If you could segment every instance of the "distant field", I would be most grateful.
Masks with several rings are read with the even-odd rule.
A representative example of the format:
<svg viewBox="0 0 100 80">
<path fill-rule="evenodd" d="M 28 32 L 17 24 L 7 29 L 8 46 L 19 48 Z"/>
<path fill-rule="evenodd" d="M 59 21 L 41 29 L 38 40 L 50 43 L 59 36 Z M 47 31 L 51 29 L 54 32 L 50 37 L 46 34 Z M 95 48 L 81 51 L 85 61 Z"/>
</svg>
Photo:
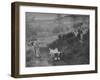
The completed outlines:
<svg viewBox="0 0 100 80">
<path fill-rule="evenodd" d="M 55 36 L 51 36 L 47 37 L 39 38 L 38 39 L 40 43 L 40 47 L 47 47 L 47 44 L 49 44 L 57 40 L 58 38 L 58 36 L 56 34 Z"/>
</svg>

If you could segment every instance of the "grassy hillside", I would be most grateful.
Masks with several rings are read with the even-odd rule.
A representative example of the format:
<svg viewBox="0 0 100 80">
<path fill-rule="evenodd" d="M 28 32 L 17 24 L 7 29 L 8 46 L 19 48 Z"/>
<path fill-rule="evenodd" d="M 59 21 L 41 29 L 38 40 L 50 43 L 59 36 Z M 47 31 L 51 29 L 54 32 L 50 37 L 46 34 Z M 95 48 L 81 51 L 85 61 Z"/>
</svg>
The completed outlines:
<svg viewBox="0 0 100 80">
<path fill-rule="evenodd" d="M 73 37 L 69 39 L 63 40 L 64 39 L 61 40 L 59 39 L 55 41 L 51 44 L 48 45 L 48 47 L 53 48 L 57 48 L 61 51 L 63 49 L 64 49 L 63 52 L 62 60 L 67 64 L 69 65 L 80 64 L 89 64 L 89 33 L 88 33 L 84 35 L 83 42 L 81 42 L 75 37 Z"/>
</svg>

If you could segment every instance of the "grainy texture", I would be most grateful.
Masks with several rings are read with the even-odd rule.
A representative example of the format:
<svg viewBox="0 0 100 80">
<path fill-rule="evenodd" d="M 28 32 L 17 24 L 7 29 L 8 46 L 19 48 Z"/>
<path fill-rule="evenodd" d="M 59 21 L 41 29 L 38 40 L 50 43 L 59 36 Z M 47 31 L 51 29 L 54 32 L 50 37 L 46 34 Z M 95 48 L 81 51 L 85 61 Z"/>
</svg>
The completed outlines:
<svg viewBox="0 0 100 80">
<path fill-rule="evenodd" d="M 49 66 L 66 65 L 72 65 L 85 64 L 89 64 L 89 15 L 85 15 L 65 14 L 42 13 L 26 12 L 26 67 L 44 66 Z M 34 51 L 34 41 L 39 41 L 40 44 L 39 45 L 40 57 L 36 57 L 36 55 Z M 58 50 L 58 51 L 62 54 L 57 56 L 57 53 L 51 57 L 49 54 L 50 52 L 49 48 L 53 49 L 52 50 L 57 48 Z M 58 59 L 60 60 L 55 60 Z"/>
</svg>

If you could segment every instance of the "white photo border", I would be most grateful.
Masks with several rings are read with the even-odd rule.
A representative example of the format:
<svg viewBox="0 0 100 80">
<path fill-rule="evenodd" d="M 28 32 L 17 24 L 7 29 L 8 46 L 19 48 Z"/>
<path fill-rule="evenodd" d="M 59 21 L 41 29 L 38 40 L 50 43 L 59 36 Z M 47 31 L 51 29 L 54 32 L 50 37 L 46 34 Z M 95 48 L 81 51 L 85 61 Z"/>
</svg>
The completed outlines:
<svg viewBox="0 0 100 80">
<path fill-rule="evenodd" d="M 82 71 L 86 71 L 95 70 L 95 23 L 96 25 L 95 20 L 95 10 L 83 9 L 67 8 L 62 8 L 50 7 L 46 7 L 30 6 L 20 6 L 19 9 L 19 15 L 20 13 L 19 19 L 20 23 L 19 26 L 20 30 L 19 28 L 20 32 L 19 39 L 20 39 L 19 48 L 20 49 L 19 52 L 19 60 L 20 58 L 19 65 L 20 65 L 19 68 L 20 69 L 19 72 L 20 76 L 22 74 L 37 74 L 48 73 L 63 72 L 69 72 Z M 25 65 L 25 12 L 32 12 L 47 13 L 53 13 L 68 14 L 74 14 L 89 15 L 90 17 L 90 64 L 84 65 L 72 65 L 58 66 L 54 67 L 56 66 L 40 67 L 32 67 L 26 68 Z"/>
</svg>

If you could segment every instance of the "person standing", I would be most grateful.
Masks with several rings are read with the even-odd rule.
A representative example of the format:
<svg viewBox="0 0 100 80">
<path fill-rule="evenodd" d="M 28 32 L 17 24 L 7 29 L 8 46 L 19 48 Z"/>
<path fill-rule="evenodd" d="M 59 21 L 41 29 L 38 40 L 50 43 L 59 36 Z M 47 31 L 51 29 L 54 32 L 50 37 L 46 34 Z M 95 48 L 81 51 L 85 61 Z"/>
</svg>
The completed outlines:
<svg viewBox="0 0 100 80">
<path fill-rule="evenodd" d="M 35 55 L 36 57 L 40 57 L 40 52 L 39 41 L 37 40 L 33 42 L 35 43 L 33 44 L 34 48 Z"/>
</svg>

